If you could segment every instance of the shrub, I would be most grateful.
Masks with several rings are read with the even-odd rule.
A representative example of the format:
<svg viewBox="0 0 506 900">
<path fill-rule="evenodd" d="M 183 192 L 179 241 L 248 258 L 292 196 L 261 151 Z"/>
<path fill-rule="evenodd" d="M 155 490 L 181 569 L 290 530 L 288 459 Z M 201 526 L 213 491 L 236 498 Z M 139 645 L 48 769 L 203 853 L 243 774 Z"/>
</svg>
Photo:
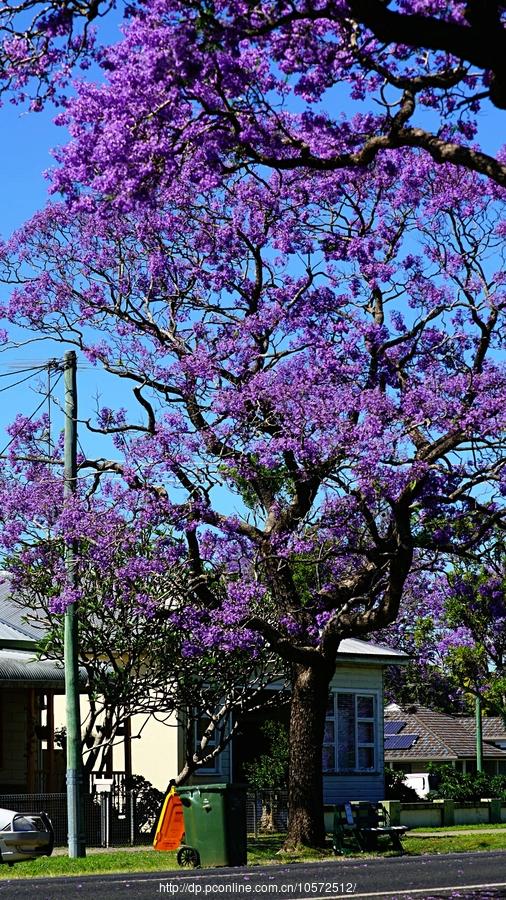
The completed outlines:
<svg viewBox="0 0 506 900">
<path fill-rule="evenodd" d="M 127 789 L 131 790 L 136 796 L 136 831 L 137 835 L 146 834 L 152 834 L 157 823 L 158 818 L 164 798 L 164 793 L 153 787 L 153 785 L 143 777 L 138 775 L 132 775 L 127 782 Z"/>
<path fill-rule="evenodd" d="M 428 799 L 449 799 L 459 801 L 477 801 L 483 798 L 497 798 L 506 800 L 506 775 L 490 775 L 484 772 L 468 773 L 464 774 L 458 771 L 451 766 L 436 766 L 432 763 L 429 770 L 435 782 L 435 788 L 429 792 Z"/>
</svg>

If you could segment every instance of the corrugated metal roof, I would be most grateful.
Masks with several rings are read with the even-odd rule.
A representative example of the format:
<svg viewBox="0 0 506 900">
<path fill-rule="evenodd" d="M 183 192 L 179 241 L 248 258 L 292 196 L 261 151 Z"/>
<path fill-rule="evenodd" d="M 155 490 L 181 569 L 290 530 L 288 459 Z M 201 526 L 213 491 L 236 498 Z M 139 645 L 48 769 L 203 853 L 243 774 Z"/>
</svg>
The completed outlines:
<svg viewBox="0 0 506 900">
<path fill-rule="evenodd" d="M 4 622 L 0 619 L 0 644 L 4 641 L 12 642 L 19 641 L 32 641 L 22 631 Z"/>
<path fill-rule="evenodd" d="M 340 655 L 355 656 L 365 656 L 378 659 L 379 662 L 386 658 L 393 664 L 401 662 L 407 662 L 409 657 L 406 653 L 395 650 L 385 645 L 367 642 L 354 638 L 347 638 L 340 642 L 338 650 L 338 658 Z"/>
<path fill-rule="evenodd" d="M 52 660 L 42 660 L 36 659 L 31 651 L 1 649 L 0 654 L 0 683 L 33 684 L 49 685 L 53 687 L 64 687 L 64 670 L 62 665 Z"/>
<path fill-rule="evenodd" d="M 0 684 L 15 685 L 19 687 L 28 686 L 33 687 L 35 686 L 55 690 L 64 688 L 64 671 L 63 664 L 53 660 L 37 659 L 31 651 L 0 649 Z M 84 669 L 80 667 L 79 676 L 80 683 L 83 688 L 86 683 L 86 674 Z"/>
<path fill-rule="evenodd" d="M 44 635 L 44 630 L 25 620 L 27 613 L 25 609 L 20 605 L 13 601 L 10 591 L 10 582 L 8 573 L 0 569 L 0 644 L 2 640 L 11 641 L 15 640 L 22 641 L 30 641 L 37 642 Z"/>
</svg>

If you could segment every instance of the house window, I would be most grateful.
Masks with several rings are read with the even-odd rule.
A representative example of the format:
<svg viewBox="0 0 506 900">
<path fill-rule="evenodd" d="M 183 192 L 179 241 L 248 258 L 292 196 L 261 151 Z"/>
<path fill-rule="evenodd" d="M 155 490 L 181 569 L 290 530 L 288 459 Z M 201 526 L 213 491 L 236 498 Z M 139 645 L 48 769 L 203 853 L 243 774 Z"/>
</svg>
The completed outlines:
<svg viewBox="0 0 506 900">
<path fill-rule="evenodd" d="M 195 751 L 199 757 L 202 753 L 205 756 L 216 748 L 219 743 L 219 733 L 215 727 L 214 731 L 208 739 L 205 749 L 201 752 L 200 743 L 210 723 L 210 719 L 204 716 L 197 718 L 194 724 L 195 734 Z M 220 755 L 217 755 L 204 766 L 200 767 L 196 772 L 212 773 L 216 774 L 220 772 Z"/>
<path fill-rule="evenodd" d="M 376 713 L 377 703 L 376 696 L 372 694 L 358 694 L 347 692 L 341 692 L 330 695 L 326 718 L 323 751 L 323 771 L 330 772 L 357 771 L 374 771 L 376 767 L 376 738 L 377 732 Z"/>
</svg>

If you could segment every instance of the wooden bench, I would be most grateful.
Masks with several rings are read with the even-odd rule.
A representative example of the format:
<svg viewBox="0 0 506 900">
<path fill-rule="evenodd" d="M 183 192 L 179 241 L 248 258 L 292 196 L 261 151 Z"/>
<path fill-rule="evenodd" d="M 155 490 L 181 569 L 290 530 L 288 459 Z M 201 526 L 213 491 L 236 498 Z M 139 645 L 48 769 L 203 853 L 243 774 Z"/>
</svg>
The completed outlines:
<svg viewBox="0 0 506 900">
<path fill-rule="evenodd" d="M 352 804 L 349 800 L 344 803 L 336 805 L 334 813 L 333 845 L 334 853 L 339 854 L 343 852 L 346 839 L 350 838 L 360 851 L 372 850 L 377 849 L 379 837 L 387 837 L 395 849 L 403 853 L 402 838 L 407 829 L 407 826 L 391 826 L 388 814 L 381 804 L 376 804 L 362 801 Z"/>
</svg>

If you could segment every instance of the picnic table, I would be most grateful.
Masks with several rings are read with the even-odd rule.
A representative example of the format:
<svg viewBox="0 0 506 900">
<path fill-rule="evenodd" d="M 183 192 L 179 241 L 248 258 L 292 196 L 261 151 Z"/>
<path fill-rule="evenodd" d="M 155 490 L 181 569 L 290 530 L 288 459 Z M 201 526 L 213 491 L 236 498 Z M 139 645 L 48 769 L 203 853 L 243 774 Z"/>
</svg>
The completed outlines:
<svg viewBox="0 0 506 900">
<path fill-rule="evenodd" d="M 396 825 L 391 825 L 388 814 L 381 803 L 375 803 L 363 801 L 353 803 L 347 801 L 336 805 L 334 813 L 333 848 L 335 854 L 342 854 L 347 837 L 362 851 L 378 849 L 378 837 L 387 837 L 395 849 L 403 853 L 402 838 L 408 826 Z"/>
</svg>

